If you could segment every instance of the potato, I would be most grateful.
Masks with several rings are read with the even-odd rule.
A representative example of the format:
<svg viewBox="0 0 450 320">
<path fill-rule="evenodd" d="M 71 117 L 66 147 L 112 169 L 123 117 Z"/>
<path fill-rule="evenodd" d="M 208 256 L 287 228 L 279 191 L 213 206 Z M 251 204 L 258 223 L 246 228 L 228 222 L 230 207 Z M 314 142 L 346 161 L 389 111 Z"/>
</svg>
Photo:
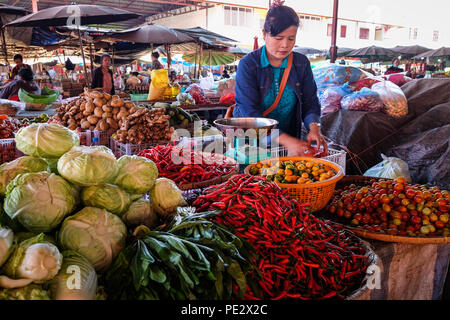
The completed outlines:
<svg viewBox="0 0 450 320">
<path fill-rule="evenodd" d="M 101 107 L 96 107 L 94 110 L 94 114 L 95 116 L 100 118 L 101 116 L 102 118 L 103 112 L 103 111 Z"/>
<path fill-rule="evenodd" d="M 97 107 L 101 107 L 106 103 L 103 99 L 97 98 L 95 98 L 93 102 L 93 104 Z"/>
<path fill-rule="evenodd" d="M 92 124 L 89 128 L 90 131 L 94 131 L 95 130 L 95 126 L 93 125 Z"/>
<path fill-rule="evenodd" d="M 104 112 L 112 112 L 112 110 L 113 108 L 106 105 L 103 105 L 102 108 Z"/>
<path fill-rule="evenodd" d="M 72 124 L 68 126 L 68 129 L 73 130 L 77 129 L 77 124 Z"/>
<path fill-rule="evenodd" d="M 92 91 L 89 93 L 89 97 L 93 98 L 91 99 L 95 99 L 97 98 L 101 99 L 103 98 L 103 94 L 98 91 Z"/>
<path fill-rule="evenodd" d="M 119 112 L 129 112 L 129 110 L 128 109 L 124 107 L 120 107 L 119 111 L 120 110 Z"/>
<path fill-rule="evenodd" d="M 106 121 L 112 129 L 118 129 L 118 125 L 116 121 L 112 118 L 107 118 Z"/>
<path fill-rule="evenodd" d="M 118 108 L 112 108 L 112 112 L 114 115 L 119 113 L 120 111 L 120 109 Z"/>
<path fill-rule="evenodd" d="M 83 129 L 87 129 L 89 128 L 91 124 L 90 125 L 89 121 L 85 120 L 81 122 L 81 128 Z"/>
<path fill-rule="evenodd" d="M 92 103 L 94 102 L 87 102 L 85 108 L 86 111 L 92 113 L 94 111 L 95 107 L 96 106 Z"/>
<path fill-rule="evenodd" d="M 120 107 L 124 106 L 124 101 L 121 99 L 113 99 L 111 103 L 111 106 L 114 107 Z"/>
<path fill-rule="evenodd" d="M 79 108 L 81 110 L 79 111 L 84 111 L 86 107 L 86 102 L 82 102 Z"/>
<path fill-rule="evenodd" d="M 113 100 L 121 99 L 120 98 L 120 96 L 118 95 L 114 95 L 110 98 Z"/>
<path fill-rule="evenodd" d="M 97 127 L 98 128 L 100 128 L 98 129 L 104 131 L 106 130 L 110 127 L 109 126 L 106 121 L 105 119 L 102 119 L 98 122 Z"/>
<path fill-rule="evenodd" d="M 99 119 L 98 117 L 94 116 L 92 116 L 92 115 L 87 118 L 87 119 L 91 125 L 93 125 L 97 124 L 97 123 Z"/>
<path fill-rule="evenodd" d="M 133 107 L 129 109 L 130 114 L 131 114 L 135 113 L 138 109 L 135 107 Z"/>
<path fill-rule="evenodd" d="M 124 106 L 128 109 L 136 106 L 135 105 L 133 102 L 129 101 L 127 102 L 126 102 Z"/>
<path fill-rule="evenodd" d="M 111 100 L 112 96 L 110 94 L 106 93 L 103 94 L 103 99 L 107 101 Z"/>
<path fill-rule="evenodd" d="M 89 110 L 84 110 L 86 111 L 83 111 L 82 115 L 83 113 L 83 117 L 84 115 L 86 117 L 92 114 L 92 112 L 87 111 Z"/>
<path fill-rule="evenodd" d="M 130 114 L 127 112 L 119 112 L 117 115 L 117 119 L 121 119 L 125 118 Z"/>
<path fill-rule="evenodd" d="M 113 114 L 109 112 L 104 112 L 102 116 L 102 118 L 106 119 L 107 118 L 112 118 Z"/>
</svg>

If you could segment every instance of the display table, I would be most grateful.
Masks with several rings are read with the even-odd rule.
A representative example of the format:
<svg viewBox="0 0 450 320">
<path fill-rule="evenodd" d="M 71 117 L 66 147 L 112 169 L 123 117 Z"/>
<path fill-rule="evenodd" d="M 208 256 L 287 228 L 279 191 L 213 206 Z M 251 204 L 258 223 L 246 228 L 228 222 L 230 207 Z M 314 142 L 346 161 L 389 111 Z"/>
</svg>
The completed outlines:
<svg viewBox="0 0 450 320">
<path fill-rule="evenodd" d="M 441 300 L 444 289 L 445 280 L 449 269 L 450 253 L 450 244 L 440 244 L 442 245 L 428 244 L 424 245 L 382 242 L 374 240 L 367 241 L 373 246 L 375 252 L 380 258 L 379 266 L 381 267 L 380 285 L 380 289 L 367 290 L 355 300 Z"/>
<path fill-rule="evenodd" d="M 56 114 L 55 109 L 53 108 L 42 111 L 20 111 L 13 117 L 19 119 L 29 118 L 33 118 L 41 116 L 43 114 L 47 114 L 48 116 L 52 116 Z"/>
</svg>

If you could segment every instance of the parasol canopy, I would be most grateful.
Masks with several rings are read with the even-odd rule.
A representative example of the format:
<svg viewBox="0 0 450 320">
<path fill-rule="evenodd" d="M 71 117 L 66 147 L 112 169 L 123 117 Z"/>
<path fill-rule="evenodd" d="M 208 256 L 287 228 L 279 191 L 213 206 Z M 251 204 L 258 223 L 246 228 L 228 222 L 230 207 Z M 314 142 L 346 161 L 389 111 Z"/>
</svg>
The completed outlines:
<svg viewBox="0 0 450 320">
<path fill-rule="evenodd" d="M 156 44 L 177 44 L 191 42 L 195 40 L 188 35 L 174 29 L 158 25 L 147 25 L 145 26 L 116 32 L 108 37 L 119 40 L 137 43 Z"/>
<path fill-rule="evenodd" d="M 430 49 L 422 46 L 416 45 L 412 45 L 414 46 L 397 46 L 391 49 L 393 51 L 403 55 L 414 56 L 430 51 Z"/>
<path fill-rule="evenodd" d="M 301 53 L 302 54 L 307 55 L 322 54 L 327 53 L 323 50 L 319 50 L 314 48 L 306 47 L 294 47 L 293 52 Z"/>
<path fill-rule="evenodd" d="M 20 18 L 9 23 L 5 26 L 32 27 L 37 26 L 41 27 L 48 26 L 65 26 L 71 23 L 75 24 L 74 16 L 79 14 L 80 20 L 80 25 L 99 24 L 123 21 L 137 18 L 141 15 L 123 10 L 114 8 L 97 5 L 66 5 L 47 8 Z"/>
<path fill-rule="evenodd" d="M 226 52 L 221 52 L 209 50 L 205 50 L 201 58 L 200 65 L 226 65 L 234 62 L 235 60 L 234 54 Z M 182 56 L 183 60 L 184 60 L 191 63 L 195 63 L 195 54 L 186 54 Z M 197 62 L 198 64 L 198 59 Z"/>
<path fill-rule="evenodd" d="M 450 55 L 450 47 L 441 47 L 441 48 L 433 50 L 428 51 L 421 54 L 419 54 L 412 58 L 418 59 L 423 58 L 430 58 L 449 57 Z"/>
<path fill-rule="evenodd" d="M 345 56 L 350 57 L 354 57 L 363 58 L 369 60 L 388 60 L 398 56 L 398 53 L 392 50 L 386 48 L 374 46 L 369 46 L 371 47 L 367 47 L 359 49 L 354 50 L 346 54 L 345 55 Z"/>
<path fill-rule="evenodd" d="M 27 9 L 20 7 L 6 5 L 2 5 L 1 7 L 0 5 L 0 14 L 7 14 L 20 15 L 24 15 L 30 12 Z"/>
</svg>

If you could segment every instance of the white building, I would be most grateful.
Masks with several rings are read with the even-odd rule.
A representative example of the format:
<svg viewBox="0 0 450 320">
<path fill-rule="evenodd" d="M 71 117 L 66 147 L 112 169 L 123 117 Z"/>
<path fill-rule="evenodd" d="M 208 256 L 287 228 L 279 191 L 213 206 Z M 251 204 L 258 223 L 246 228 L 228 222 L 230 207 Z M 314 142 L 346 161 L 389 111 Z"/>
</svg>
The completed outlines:
<svg viewBox="0 0 450 320">
<path fill-rule="evenodd" d="M 426 23 L 412 14 L 411 19 L 404 15 L 400 19 L 395 19 L 388 15 L 380 14 L 381 8 L 375 5 L 361 4 L 366 10 L 355 12 L 358 8 L 349 6 L 347 0 L 340 2 L 344 4 L 340 10 L 337 34 L 337 43 L 338 47 L 359 48 L 373 45 L 385 47 L 393 47 L 397 45 L 410 45 L 417 44 L 432 48 L 437 48 L 443 46 L 450 46 L 449 20 L 438 20 Z M 258 36 L 259 45 L 263 45 L 262 30 L 268 6 L 268 1 L 262 0 L 222 0 L 209 4 L 207 9 L 201 9 L 194 7 L 190 7 L 174 10 L 168 13 L 152 16 L 147 21 L 157 24 L 175 28 L 201 27 L 237 40 L 241 46 L 253 47 L 254 36 Z M 317 4 L 295 0 L 285 2 L 296 10 L 301 20 L 301 24 L 297 39 L 297 45 L 322 49 L 329 49 L 331 42 L 331 22 L 332 0 L 316 0 Z M 403 10 L 423 10 L 419 7 L 409 6 Z M 391 24 L 396 20 L 406 23 L 400 24 Z M 299 11 L 301 7 L 309 12 Z"/>
</svg>

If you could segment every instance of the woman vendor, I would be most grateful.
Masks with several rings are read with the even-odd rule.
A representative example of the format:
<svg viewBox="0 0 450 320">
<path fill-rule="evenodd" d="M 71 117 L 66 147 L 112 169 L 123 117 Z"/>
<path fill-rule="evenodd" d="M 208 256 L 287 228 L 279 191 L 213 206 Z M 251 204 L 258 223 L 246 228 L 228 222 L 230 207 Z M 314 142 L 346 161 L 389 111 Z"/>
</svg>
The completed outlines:
<svg viewBox="0 0 450 320">
<path fill-rule="evenodd" d="M 280 132 L 278 143 L 287 149 L 289 156 L 298 156 L 308 152 L 308 148 L 314 141 L 319 149 L 322 145 L 327 151 L 327 146 L 321 134 L 320 127 L 320 121 L 321 107 L 316 93 L 317 89 L 309 61 L 304 55 L 292 51 L 296 42 L 297 31 L 299 26 L 299 19 L 296 13 L 292 8 L 285 6 L 280 1 L 276 1 L 270 9 L 265 20 L 263 32 L 265 46 L 247 55 L 240 61 L 236 79 L 235 97 L 236 103 L 233 112 L 233 117 L 265 117 L 277 120 Z M 301 141 L 302 122 L 309 131 L 306 141 Z M 283 74 L 288 71 L 285 86 L 283 91 Z"/>
</svg>

